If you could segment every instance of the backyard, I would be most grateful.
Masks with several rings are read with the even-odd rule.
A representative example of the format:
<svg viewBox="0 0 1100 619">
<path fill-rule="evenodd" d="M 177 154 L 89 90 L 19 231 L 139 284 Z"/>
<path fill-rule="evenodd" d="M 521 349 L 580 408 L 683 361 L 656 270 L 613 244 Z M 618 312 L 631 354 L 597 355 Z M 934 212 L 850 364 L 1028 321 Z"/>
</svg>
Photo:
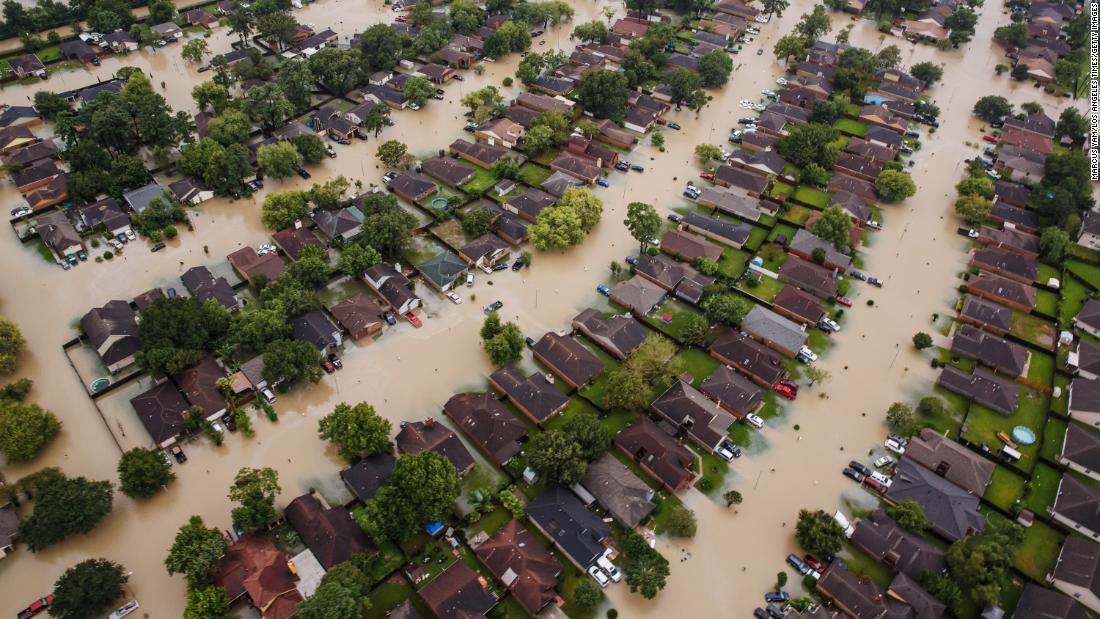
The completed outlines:
<svg viewBox="0 0 1100 619">
<path fill-rule="evenodd" d="M 1020 397 L 1014 415 L 1006 416 L 976 403 L 971 404 L 966 420 L 966 429 L 961 437 L 977 446 L 985 445 L 994 453 L 999 452 L 1004 444 L 998 436 L 998 432 L 1010 437 L 1014 427 L 1021 425 L 1033 431 L 1036 436 L 1040 436 L 1046 420 L 1048 397 L 1027 392 Z M 1019 461 L 1012 463 L 1012 467 L 1029 475 L 1036 462 L 1040 444 L 1037 442 L 1030 445 L 1018 444 L 1017 449 L 1022 455 Z"/>
</svg>

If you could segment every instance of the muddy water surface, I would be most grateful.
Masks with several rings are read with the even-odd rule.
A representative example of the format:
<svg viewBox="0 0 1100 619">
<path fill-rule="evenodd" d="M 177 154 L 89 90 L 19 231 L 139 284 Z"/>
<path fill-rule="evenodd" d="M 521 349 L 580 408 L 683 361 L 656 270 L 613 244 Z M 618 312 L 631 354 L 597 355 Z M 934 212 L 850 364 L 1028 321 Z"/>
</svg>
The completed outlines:
<svg viewBox="0 0 1100 619">
<path fill-rule="evenodd" d="M 256 419 L 257 438 L 230 437 L 220 449 L 199 442 L 188 447 L 190 462 L 175 469 L 179 478 L 165 493 L 139 504 L 119 495 L 113 513 L 94 531 L 34 556 L 23 548 L 0 564 L 0 612 L 7 614 L 47 592 L 61 571 L 86 557 L 105 556 L 134 571 L 130 588 L 150 617 L 179 617 L 183 604 L 184 582 L 165 573 L 162 562 L 176 529 L 193 513 L 222 528 L 229 525 L 228 485 L 240 466 L 272 466 L 281 474 L 281 505 L 310 488 L 336 492 L 341 461 L 315 436 L 317 419 L 340 401 L 369 401 L 394 422 L 437 414 L 442 403 L 457 390 L 482 387 L 490 368 L 476 338 L 483 304 L 503 300 L 505 318 L 517 321 L 528 336 L 566 327 L 577 311 L 599 301 L 593 286 L 606 278 L 607 263 L 631 253 L 634 243 L 621 223 L 628 201 L 647 200 L 665 212 L 684 203 L 679 195 L 684 181 L 697 175 L 691 149 L 699 142 L 722 143 L 739 114 L 738 99 L 759 97 L 781 71 L 770 55 L 771 44 L 812 5 L 800 0 L 737 58 L 731 82 L 699 116 L 685 110 L 669 116 L 685 129 L 666 132 L 667 153 L 641 145 L 629 158 L 646 166 L 646 173 L 612 174 L 610 188 L 595 190 L 605 202 L 604 219 L 584 245 L 564 254 L 537 254 L 532 269 L 481 277 L 459 307 L 422 288 L 429 316 L 419 331 L 402 323 L 377 341 L 349 351 L 343 371 L 278 399 L 279 424 Z M 947 62 L 945 81 L 932 91 L 944 113 L 943 129 L 924 143 L 913 172 L 920 192 L 904 204 L 886 208 L 885 227 L 866 251 L 867 270 L 887 282 L 882 290 L 855 285 L 854 306 L 833 350 L 822 361 L 834 378 L 810 390 L 759 435 L 768 448 L 736 461 L 730 485 L 746 497 L 738 510 L 728 510 L 693 491 L 684 496 L 699 518 L 699 538 L 689 543 L 660 541 L 658 546 L 673 564 L 669 586 L 656 600 L 646 601 L 617 585 L 608 592 L 622 616 L 747 616 L 793 549 L 792 530 L 799 507 L 836 508 L 845 494 L 866 501 L 838 472 L 850 458 L 862 455 L 883 436 L 881 414 L 892 401 L 918 398 L 928 389 L 933 372 L 906 344 L 914 331 L 926 327 L 931 313 L 947 311 L 953 300 L 953 279 L 963 265 L 963 239 L 955 235 L 950 205 L 961 159 L 972 154 L 961 142 L 979 138 L 968 112 L 976 98 L 995 91 L 1016 102 L 1051 99 L 992 75 L 1000 56 L 988 40 L 1001 15 L 999 1 L 986 6 L 973 44 L 950 54 L 901 42 L 906 66 L 926 58 Z M 87 308 L 115 298 L 125 299 L 155 286 L 179 286 L 178 274 L 196 264 L 220 264 L 231 250 L 268 239 L 258 219 L 262 193 L 251 200 L 206 202 L 194 218 L 195 233 L 185 232 L 164 251 L 152 254 L 139 243 L 109 264 L 85 263 L 66 273 L 21 245 L 9 231 L 0 246 L 0 259 L 6 266 L 0 288 L 0 313 L 20 323 L 31 347 L 18 374 L 37 380 L 32 398 L 61 415 L 65 430 L 32 466 L 6 466 L 3 475 L 12 480 L 44 466 L 60 466 L 69 474 L 114 480 L 118 448 L 60 349 Z M 446 102 L 430 101 L 423 111 L 394 113 L 396 125 L 380 137 L 405 141 L 416 154 L 426 156 L 462 135 L 461 94 L 511 75 L 518 60 L 514 57 L 447 87 Z M 92 73 L 79 71 L 53 75 L 48 87 L 58 91 L 105 79 L 125 63 L 143 67 L 175 108 L 194 111 L 189 90 L 203 77 L 179 58 L 179 47 L 107 60 Z M 297 13 L 299 21 L 337 30 L 343 41 L 375 21 L 392 20 L 392 13 L 378 1 L 322 0 Z M 337 149 L 340 156 L 315 168 L 313 183 L 341 174 L 370 183 L 381 177 L 373 139 Z M 871 23 L 860 22 L 851 42 L 874 49 L 884 44 Z M 578 22 L 599 18 L 604 3 L 574 2 Z M 107 417 L 131 415 L 125 397 L 102 400 Z M 21 103 L 37 88 L 15 87 L 0 92 L 3 102 Z M 569 48 L 568 27 L 547 34 L 545 47 Z M 309 186 L 298 178 L 268 184 L 266 192 Z M 211 49 L 227 50 L 230 37 L 224 28 L 211 39 Z M 19 195 L 7 182 L 0 189 L 3 204 L 17 204 Z M 126 440 L 142 445 L 146 437 L 128 430 Z"/>
</svg>

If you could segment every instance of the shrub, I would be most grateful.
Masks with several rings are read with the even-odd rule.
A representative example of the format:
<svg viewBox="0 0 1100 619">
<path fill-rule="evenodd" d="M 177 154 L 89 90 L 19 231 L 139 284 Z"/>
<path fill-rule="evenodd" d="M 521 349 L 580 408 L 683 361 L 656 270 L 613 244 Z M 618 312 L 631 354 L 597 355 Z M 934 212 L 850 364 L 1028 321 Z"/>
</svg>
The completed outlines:
<svg viewBox="0 0 1100 619">
<path fill-rule="evenodd" d="M 164 227 L 163 232 L 164 238 L 169 239 L 175 239 L 178 235 L 178 230 L 174 226 L 171 225 Z"/>
<path fill-rule="evenodd" d="M 111 251 L 106 251 L 103 255 L 103 259 L 109 260 L 113 259 L 114 255 Z"/>
<path fill-rule="evenodd" d="M 513 79 L 510 77 L 505 77 L 502 82 L 503 86 L 507 87 L 511 87 L 513 84 Z"/>
</svg>

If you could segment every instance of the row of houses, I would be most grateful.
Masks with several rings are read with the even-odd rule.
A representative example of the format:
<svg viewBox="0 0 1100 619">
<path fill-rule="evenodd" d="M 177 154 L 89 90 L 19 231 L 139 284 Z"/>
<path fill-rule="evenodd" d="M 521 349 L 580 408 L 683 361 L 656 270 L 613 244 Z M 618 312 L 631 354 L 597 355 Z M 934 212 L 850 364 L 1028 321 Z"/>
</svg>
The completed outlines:
<svg viewBox="0 0 1100 619">
<path fill-rule="evenodd" d="M 1050 84 L 1056 80 L 1056 65 L 1059 59 L 1065 58 L 1073 51 L 1064 32 L 1067 22 L 1078 14 L 1078 7 L 1069 4 L 1041 1 L 1032 3 L 1026 8 L 1013 9 L 1013 15 L 1026 9 L 1027 31 L 1027 41 L 1020 49 L 1011 50 L 1008 54 L 1013 61 L 1013 67 L 1025 67 L 1027 77 L 1041 84 Z"/>
</svg>

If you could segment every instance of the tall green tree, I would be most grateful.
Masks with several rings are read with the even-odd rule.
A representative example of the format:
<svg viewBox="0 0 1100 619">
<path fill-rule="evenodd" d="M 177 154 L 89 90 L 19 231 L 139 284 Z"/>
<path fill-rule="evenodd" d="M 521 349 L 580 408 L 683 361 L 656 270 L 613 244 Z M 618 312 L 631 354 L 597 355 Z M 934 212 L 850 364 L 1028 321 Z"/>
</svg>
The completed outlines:
<svg viewBox="0 0 1100 619">
<path fill-rule="evenodd" d="M 635 531 L 631 530 L 626 532 L 622 542 L 623 554 L 623 570 L 626 582 L 632 592 L 639 593 L 647 599 L 652 599 L 665 587 L 670 570 L 668 561 L 657 551 L 649 546 L 645 538 Z"/>
<path fill-rule="evenodd" d="M 808 552 L 820 556 L 831 556 L 837 553 L 843 546 L 846 540 L 843 530 L 831 515 L 822 510 L 812 511 L 802 509 L 799 514 L 795 535 L 798 545 Z"/>
<path fill-rule="evenodd" d="M 111 511 L 113 490 L 109 481 L 90 481 L 83 477 L 69 478 L 57 469 L 48 469 L 39 474 L 34 485 L 35 502 L 33 512 L 19 524 L 19 537 L 32 552 L 38 552 L 74 534 L 89 533 Z"/>
<path fill-rule="evenodd" d="M 190 589 L 187 594 L 187 602 L 183 614 L 183 619 L 227 619 L 231 618 L 230 603 L 224 589 L 219 586 L 213 585 L 200 588 Z"/>
<path fill-rule="evenodd" d="M 580 82 L 575 90 L 574 95 L 583 108 L 598 118 L 621 118 L 626 112 L 627 102 L 631 92 L 629 88 L 627 77 L 620 72 L 604 69 L 598 69 L 588 73 Z"/>
<path fill-rule="evenodd" d="M 118 472 L 120 480 L 120 488 L 123 493 L 133 498 L 149 498 L 165 487 L 175 479 L 175 475 L 171 470 L 171 465 L 163 458 L 162 452 L 136 447 L 122 454 L 118 466 Z"/>
<path fill-rule="evenodd" d="M 62 619 L 87 619 L 104 615 L 124 593 L 123 587 L 129 581 L 122 566 L 105 559 L 87 559 L 66 570 L 54 585 L 54 600 L 48 608 L 48 615 Z"/>
<path fill-rule="evenodd" d="M 852 225 L 850 216 L 839 205 L 834 205 L 827 208 L 822 215 L 811 227 L 811 233 L 831 243 L 840 251 L 846 251 L 850 246 L 850 236 Z"/>
<path fill-rule="evenodd" d="M 202 302 L 192 297 L 159 298 L 143 311 L 138 328 L 141 347 L 136 356 L 138 364 L 151 372 L 159 374 L 175 374 L 195 364 L 206 354 L 216 349 L 222 336 L 227 333 L 230 319 L 228 311 L 214 300 Z"/>
<path fill-rule="evenodd" d="M 56 436 L 61 428 L 61 423 L 53 413 L 35 404 L 12 399 L 0 399 L 0 450 L 11 463 L 27 462 L 34 459 Z"/>
<path fill-rule="evenodd" d="M 256 469 L 243 467 L 238 472 L 228 494 L 229 499 L 239 505 L 232 510 L 233 525 L 251 533 L 275 521 L 278 517 L 274 504 L 275 498 L 281 490 L 278 481 L 278 474 L 274 469 L 267 467 Z"/>
<path fill-rule="evenodd" d="M 334 410 L 320 420 L 318 430 L 320 438 L 336 445 L 341 456 L 351 464 L 360 458 L 380 453 L 390 453 L 394 449 L 390 439 L 391 425 L 388 420 L 378 415 L 374 407 L 364 401 L 353 406 L 342 402 L 337 404 Z"/>
<path fill-rule="evenodd" d="M 431 451 L 416 454 L 407 454 L 397 459 L 392 476 L 367 505 L 366 518 L 369 526 L 396 540 L 403 540 L 427 523 L 439 521 L 452 511 L 459 492 L 458 474 L 452 463 L 441 454 Z"/>
<path fill-rule="evenodd" d="M 341 49 L 333 47 L 327 47 L 312 55 L 308 62 L 309 68 L 324 87 L 336 95 L 343 95 L 359 84 L 362 78 L 360 71 L 363 63 L 362 53 L 357 49 Z"/>
<path fill-rule="evenodd" d="M 912 499 L 905 499 L 895 504 L 887 506 L 886 510 L 887 514 L 901 526 L 907 530 L 917 533 L 923 532 L 928 526 L 928 520 L 922 508 L 919 503 Z"/>
<path fill-rule="evenodd" d="M 228 546 L 228 542 L 220 530 L 214 527 L 207 527 L 200 516 L 195 515 L 190 518 L 187 524 L 180 526 L 165 562 L 166 569 L 170 575 L 180 574 L 185 576 L 189 589 L 193 591 L 209 586 L 217 562 L 224 554 Z"/>
<path fill-rule="evenodd" d="M 623 222 L 635 240 L 639 242 L 640 252 L 645 252 L 648 245 L 656 239 L 661 227 L 661 219 L 654 206 L 641 202 L 632 202 L 628 204 L 626 220 Z"/>
</svg>

